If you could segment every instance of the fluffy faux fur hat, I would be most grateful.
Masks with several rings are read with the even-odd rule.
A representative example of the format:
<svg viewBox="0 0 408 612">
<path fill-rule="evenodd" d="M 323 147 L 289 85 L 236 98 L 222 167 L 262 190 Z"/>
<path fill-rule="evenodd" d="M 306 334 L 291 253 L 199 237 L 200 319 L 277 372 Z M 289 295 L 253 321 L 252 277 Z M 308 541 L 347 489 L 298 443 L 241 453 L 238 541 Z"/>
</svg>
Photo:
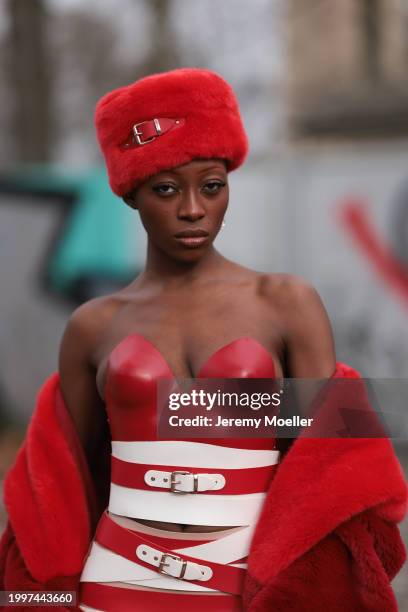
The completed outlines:
<svg viewBox="0 0 408 612">
<path fill-rule="evenodd" d="M 96 107 L 95 120 L 97 135 L 107 166 L 111 188 L 116 195 L 123 196 L 149 177 L 160 171 L 187 163 L 195 158 L 221 158 L 226 160 L 228 172 L 243 164 L 248 150 L 248 141 L 240 116 L 238 102 L 230 85 L 219 75 L 209 70 L 194 68 L 181 68 L 172 71 L 150 75 L 124 87 L 112 91 L 101 98 Z"/>
</svg>

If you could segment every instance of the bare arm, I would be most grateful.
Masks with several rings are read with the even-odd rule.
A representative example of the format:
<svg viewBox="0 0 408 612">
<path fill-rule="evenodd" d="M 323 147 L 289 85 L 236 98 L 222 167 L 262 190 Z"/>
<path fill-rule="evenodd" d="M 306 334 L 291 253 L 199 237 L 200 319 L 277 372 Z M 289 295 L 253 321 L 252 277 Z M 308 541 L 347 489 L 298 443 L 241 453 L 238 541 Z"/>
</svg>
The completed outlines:
<svg viewBox="0 0 408 612">
<path fill-rule="evenodd" d="M 323 379 L 329 378 L 335 371 L 336 358 L 333 334 L 331 326 L 326 310 L 318 293 L 313 287 L 298 277 L 288 277 L 281 290 L 280 303 L 285 333 L 285 351 L 287 371 L 284 375 L 288 378 L 312 379 L 303 381 L 301 387 L 296 387 L 293 393 L 288 395 L 289 400 L 285 407 L 288 412 L 285 416 L 292 416 L 293 412 L 306 416 L 313 416 L 310 411 L 311 403 L 325 383 Z M 281 449 L 287 448 L 291 441 L 283 439 Z"/>
<path fill-rule="evenodd" d="M 334 341 L 331 325 L 323 303 L 317 291 L 310 285 L 301 280 L 291 280 L 287 289 L 285 316 L 286 341 L 288 376 L 295 378 L 329 378 L 335 370 L 336 359 Z"/>
<path fill-rule="evenodd" d="M 100 318 L 96 314 L 95 300 L 91 300 L 77 308 L 72 314 L 67 324 L 61 340 L 59 355 L 59 368 L 61 392 L 65 403 L 72 418 L 86 455 L 91 471 L 95 468 L 97 460 L 95 450 L 103 437 L 107 435 L 107 422 L 104 404 L 97 391 L 95 378 L 96 374 L 95 368 L 92 364 L 91 357 L 101 327 Z"/>
</svg>

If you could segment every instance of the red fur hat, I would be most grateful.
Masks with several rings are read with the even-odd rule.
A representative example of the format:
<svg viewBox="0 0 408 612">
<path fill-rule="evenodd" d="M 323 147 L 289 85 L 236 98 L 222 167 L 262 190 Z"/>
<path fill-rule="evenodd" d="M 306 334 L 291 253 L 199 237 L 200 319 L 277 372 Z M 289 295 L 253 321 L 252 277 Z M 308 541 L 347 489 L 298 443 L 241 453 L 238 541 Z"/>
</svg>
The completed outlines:
<svg viewBox="0 0 408 612">
<path fill-rule="evenodd" d="M 97 135 L 107 166 L 110 185 L 114 193 L 120 196 L 125 195 L 150 176 L 162 170 L 182 165 L 196 158 L 220 158 L 226 160 L 228 172 L 242 165 L 248 150 L 248 141 L 240 116 L 238 102 L 230 85 L 217 74 L 209 70 L 194 68 L 181 68 L 172 71 L 150 75 L 130 85 L 112 91 L 101 98 L 96 107 L 95 120 Z"/>
</svg>

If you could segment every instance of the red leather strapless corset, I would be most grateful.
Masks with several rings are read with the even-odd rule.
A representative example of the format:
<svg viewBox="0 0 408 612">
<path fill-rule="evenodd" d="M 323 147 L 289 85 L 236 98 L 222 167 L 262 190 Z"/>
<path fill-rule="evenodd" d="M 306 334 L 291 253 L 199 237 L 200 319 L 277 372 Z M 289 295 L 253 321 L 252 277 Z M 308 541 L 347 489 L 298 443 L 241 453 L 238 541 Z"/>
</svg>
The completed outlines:
<svg viewBox="0 0 408 612">
<path fill-rule="evenodd" d="M 156 425 L 157 421 L 156 398 L 156 382 L 158 378 L 175 378 L 163 356 L 153 344 L 135 332 L 127 336 L 114 348 L 109 357 L 106 370 L 105 399 L 112 439 L 122 441 L 148 441 L 157 440 Z M 274 362 L 267 350 L 258 342 L 251 338 L 243 337 L 235 340 L 216 351 L 202 366 L 195 378 L 275 378 L 276 374 Z M 207 438 L 197 438 L 193 440 L 221 446 L 254 449 L 272 449 L 276 441 L 272 438 L 265 439 L 255 438 L 229 438 L 225 439 Z"/>
<path fill-rule="evenodd" d="M 101 517 L 87 561 L 81 576 L 83 602 L 98 603 L 106 609 L 116 610 L 116 599 L 112 608 L 106 607 L 106 596 L 122 596 L 120 607 L 124 610 L 141 609 L 140 598 L 144 592 L 125 589 L 106 592 L 107 585 L 98 583 L 129 582 L 133 585 L 148 586 L 151 597 L 156 589 L 166 589 L 166 602 L 161 608 L 158 600 L 154 609 L 177 609 L 180 605 L 190 609 L 220 609 L 230 612 L 241 610 L 240 597 L 246 570 L 246 561 L 255 528 L 271 481 L 279 463 L 279 451 L 274 450 L 274 439 L 230 439 L 158 440 L 156 434 L 156 382 L 159 377 L 175 378 L 164 358 L 154 346 L 139 334 L 131 334 L 116 346 L 108 358 L 105 397 L 112 436 L 111 486 L 108 511 Z M 216 351 L 199 370 L 196 378 L 276 378 L 272 356 L 257 342 L 249 338 L 239 338 Z M 156 538 L 113 521 L 111 516 L 184 524 L 226 527 L 216 539 L 202 537 L 190 542 L 172 540 L 165 531 L 156 530 Z M 181 589 L 195 592 L 194 603 L 178 594 L 171 596 Z M 210 601 L 202 599 L 208 592 L 212 591 Z"/>
</svg>

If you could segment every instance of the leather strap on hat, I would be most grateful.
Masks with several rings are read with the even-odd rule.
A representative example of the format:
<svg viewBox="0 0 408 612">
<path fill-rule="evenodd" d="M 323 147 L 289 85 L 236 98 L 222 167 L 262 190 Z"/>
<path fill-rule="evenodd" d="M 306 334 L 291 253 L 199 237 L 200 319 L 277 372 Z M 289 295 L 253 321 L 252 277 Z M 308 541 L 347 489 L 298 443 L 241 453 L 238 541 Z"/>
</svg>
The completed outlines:
<svg viewBox="0 0 408 612">
<path fill-rule="evenodd" d="M 178 127 L 181 127 L 185 122 L 185 118 L 167 118 L 159 117 L 137 123 L 133 125 L 130 135 L 124 143 L 122 143 L 121 148 L 125 149 L 142 146 L 151 142 L 159 136 L 161 136 Z"/>
</svg>

